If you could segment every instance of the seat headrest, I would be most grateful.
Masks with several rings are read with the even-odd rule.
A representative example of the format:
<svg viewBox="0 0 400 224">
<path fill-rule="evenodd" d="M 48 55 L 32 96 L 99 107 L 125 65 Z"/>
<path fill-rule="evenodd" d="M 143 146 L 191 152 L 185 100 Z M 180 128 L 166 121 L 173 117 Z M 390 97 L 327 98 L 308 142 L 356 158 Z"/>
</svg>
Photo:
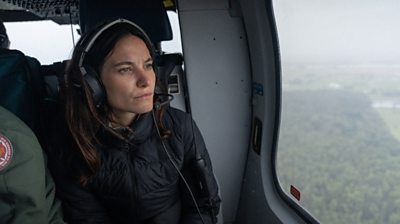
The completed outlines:
<svg viewBox="0 0 400 224">
<path fill-rule="evenodd" d="M 142 27 L 149 36 L 153 43 L 157 43 L 161 41 L 172 40 L 172 31 L 168 16 L 163 4 L 162 0 L 132 0 L 128 1 L 124 0 L 100 0 L 96 1 L 84 0 L 80 0 L 80 25 L 82 33 L 84 33 L 102 23 L 105 21 L 120 18 L 124 18 L 130 20 Z"/>
</svg>

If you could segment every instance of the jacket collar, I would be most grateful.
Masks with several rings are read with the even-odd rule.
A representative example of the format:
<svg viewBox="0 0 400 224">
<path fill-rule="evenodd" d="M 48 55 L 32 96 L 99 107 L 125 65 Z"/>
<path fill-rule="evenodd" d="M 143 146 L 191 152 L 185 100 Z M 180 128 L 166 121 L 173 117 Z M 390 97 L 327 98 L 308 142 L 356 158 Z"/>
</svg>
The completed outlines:
<svg viewBox="0 0 400 224">
<path fill-rule="evenodd" d="M 137 145 L 142 143 L 149 138 L 152 132 L 154 124 L 152 117 L 152 113 L 150 111 L 149 113 L 141 114 L 141 116 L 136 120 L 127 128 L 123 127 L 116 128 L 112 128 L 113 130 L 125 138 L 126 139 L 121 139 L 113 134 L 108 130 L 106 128 L 102 128 L 100 134 L 99 139 L 103 144 L 113 146 L 120 147 L 128 144 Z"/>
</svg>

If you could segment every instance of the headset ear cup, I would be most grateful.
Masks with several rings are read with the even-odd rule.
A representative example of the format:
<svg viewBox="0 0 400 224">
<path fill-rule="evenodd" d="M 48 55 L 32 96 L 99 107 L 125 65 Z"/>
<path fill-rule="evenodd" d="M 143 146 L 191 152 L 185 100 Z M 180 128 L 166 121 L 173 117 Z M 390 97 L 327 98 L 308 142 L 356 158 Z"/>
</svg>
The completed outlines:
<svg viewBox="0 0 400 224">
<path fill-rule="evenodd" d="M 105 93 L 104 88 L 100 80 L 99 79 L 100 76 L 97 73 L 92 67 L 88 66 L 83 66 L 86 72 L 87 73 L 83 76 L 85 80 L 91 91 L 91 92 L 95 106 L 98 107 L 101 105 L 105 97 Z"/>
</svg>

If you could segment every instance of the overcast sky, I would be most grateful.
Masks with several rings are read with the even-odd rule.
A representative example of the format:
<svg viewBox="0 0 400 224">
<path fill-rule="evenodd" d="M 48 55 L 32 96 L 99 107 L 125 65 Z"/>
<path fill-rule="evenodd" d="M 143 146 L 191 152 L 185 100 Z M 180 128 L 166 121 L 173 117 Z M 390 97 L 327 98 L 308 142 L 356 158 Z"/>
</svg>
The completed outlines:
<svg viewBox="0 0 400 224">
<path fill-rule="evenodd" d="M 19 22 L 7 23 L 5 24 L 11 43 L 10 48 L 20 50 L 27 55 L 37 58 L 43 64 L 50 64 L 57 61 L 61 61 L 70 58 L 73 48 L 73 44 L 71 30 L 71 26 L 67 25 L 62 25 L 62 26 L 50 21 L 40 21 L 36 22 Z M 79 37 L 76 31 L 77 26 L 74 26 L 75 43 Z"/>
<path fill-rule="evenodd" d="M 400 63 L 400 0 L 303 0 L 299 1 L 291 0 L 273 0 L 282 55 L 289 60 L 314 62 L 325 61 L 343 63 L 349 62 L 353 63 L 378 63 L 383 62 L 396 63 Z"/>
</svg>

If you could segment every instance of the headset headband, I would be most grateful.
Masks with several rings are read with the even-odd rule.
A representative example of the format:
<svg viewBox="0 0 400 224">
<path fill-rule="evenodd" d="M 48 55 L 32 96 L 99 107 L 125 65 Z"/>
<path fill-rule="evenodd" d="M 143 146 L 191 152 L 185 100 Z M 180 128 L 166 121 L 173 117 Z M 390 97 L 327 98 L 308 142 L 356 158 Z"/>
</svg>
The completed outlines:
<svg viewBox="0 0 400 224">
<path fill-rule="evenodd" d="M 151 39 L 148 36 L 143 29 L 136 24 L 130 21 L 125 19 L 120 18 L 118 19 L 113 21 L 107 24 L 97 32 L 86 46 L 80 57 L 80 59 L 78 65 L 80 70 L 83 75 L 87 74 L 87 72 L 83 65 L 83 62 L 86 55 L 89 51 L 99 36 L 106 30 L 116 24 L 123 23 L 129 24 L 136 28 L 139 32 L 141 32 L 149 43 L 151 43 Z"/>
</svg>

